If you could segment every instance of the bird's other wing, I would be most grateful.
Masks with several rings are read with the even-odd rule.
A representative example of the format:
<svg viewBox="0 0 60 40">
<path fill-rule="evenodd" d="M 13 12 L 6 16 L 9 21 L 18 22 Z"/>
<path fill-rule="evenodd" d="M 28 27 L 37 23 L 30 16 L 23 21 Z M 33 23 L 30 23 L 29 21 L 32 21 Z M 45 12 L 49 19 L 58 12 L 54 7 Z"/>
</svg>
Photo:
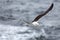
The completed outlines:
<svg viewBox="0 0 60 40">
<path fill-rule="evenodd" d="M 54 5 L 53 2 L 50 7 L 42 14 L 38 15 L 32 22 L 37 21 L 42 17 L 48 13 L 50 11 L 51 11 Z"/>
</svg>

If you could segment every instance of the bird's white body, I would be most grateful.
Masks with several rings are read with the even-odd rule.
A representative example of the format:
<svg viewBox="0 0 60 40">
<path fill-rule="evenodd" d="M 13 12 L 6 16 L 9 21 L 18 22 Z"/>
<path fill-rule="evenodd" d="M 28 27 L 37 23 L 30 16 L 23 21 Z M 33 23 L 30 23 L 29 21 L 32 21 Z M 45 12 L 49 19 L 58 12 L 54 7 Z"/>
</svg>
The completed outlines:
<svg viewBox="0 0 60 40">
<path fill-rule="evenodd" d="M 37 26 L 39 26 L 39 23 L 37 22 L 32 22 L 32 25 Z"/>
</svg>

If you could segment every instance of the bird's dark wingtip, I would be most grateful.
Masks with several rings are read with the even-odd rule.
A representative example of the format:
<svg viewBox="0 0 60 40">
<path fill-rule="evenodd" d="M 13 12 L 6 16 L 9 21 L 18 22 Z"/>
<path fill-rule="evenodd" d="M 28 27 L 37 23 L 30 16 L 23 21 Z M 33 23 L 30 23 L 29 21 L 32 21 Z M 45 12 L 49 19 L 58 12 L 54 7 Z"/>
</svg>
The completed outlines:
<svg viewBox="0 0 60 40">
<path fill-rule="evenodd" d="M 52 3 L 51 5 L 53 8 L 54 4 L 54 3 Z"/>
<path fill-rule="evenodd" d="M 54 5 L 54 3 L 52 3 L 50 7 L 51 8 L 48 8 L 47 12 L 46 10 L 47 14 L 51 9 L 52 11 L 52 9 Z"/>
</svg>

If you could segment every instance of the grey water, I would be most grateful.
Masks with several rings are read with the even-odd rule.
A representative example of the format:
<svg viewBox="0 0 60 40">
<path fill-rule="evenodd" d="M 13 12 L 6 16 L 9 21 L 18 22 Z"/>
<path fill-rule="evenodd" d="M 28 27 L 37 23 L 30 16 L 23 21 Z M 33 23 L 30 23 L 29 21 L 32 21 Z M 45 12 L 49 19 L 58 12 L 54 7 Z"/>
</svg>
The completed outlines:
<svg viewBox="0 0 60 40">
<path fill-rule="evenodd" d="M 60 40 L 60 0 L 0 0 L 0 40 Z M 52 10 L 46 15 L 39 20 L 40 25 L 42 25 L 42 29 L 43 27 L 46 34 L 44 37 L 44 34 L 40 31 L 42 30 L 38 31 L 34 28 L 31 26 L 26 25 L 27 23 L 25 22 L 31 22 L 37 15 L 42 14 L 48 7 L 49 9 L 49 7 L 53 2 L 54 6 Z"/>
</svg>

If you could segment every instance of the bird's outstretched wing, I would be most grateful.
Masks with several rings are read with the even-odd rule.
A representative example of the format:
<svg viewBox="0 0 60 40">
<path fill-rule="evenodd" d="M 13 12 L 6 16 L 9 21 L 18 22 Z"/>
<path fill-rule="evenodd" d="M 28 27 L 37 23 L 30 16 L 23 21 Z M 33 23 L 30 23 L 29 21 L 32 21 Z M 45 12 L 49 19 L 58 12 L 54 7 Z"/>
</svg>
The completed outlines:
<svg viewBox="0 0 60 40">
<path fill-rule="evenodd" d="M 50 7 L 42 14 L 38 15 L 32 22 L 37 21 L 42 17 L 48 13 L 50 11 L 51 11 L 54 5 L 53 2 Z"/>
</svg>

